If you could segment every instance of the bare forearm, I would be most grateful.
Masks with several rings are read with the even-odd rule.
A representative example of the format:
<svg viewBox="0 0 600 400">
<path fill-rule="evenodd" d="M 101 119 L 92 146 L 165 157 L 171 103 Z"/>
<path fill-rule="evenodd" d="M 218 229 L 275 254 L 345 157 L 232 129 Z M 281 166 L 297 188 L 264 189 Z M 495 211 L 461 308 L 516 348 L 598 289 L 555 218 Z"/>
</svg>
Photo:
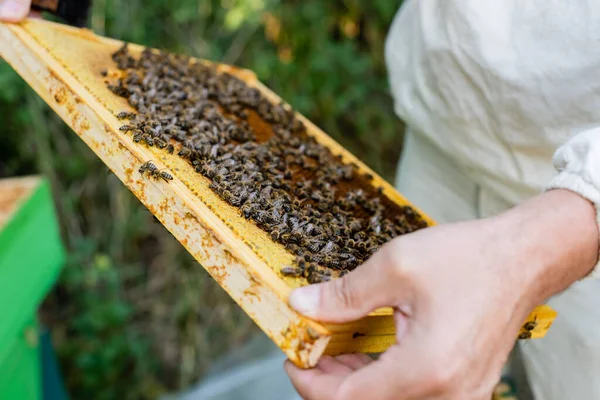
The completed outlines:
<svg viewBox="0 0 600 400">
<path fill-rule="evenodd" d="M 502 235 L 510 240 L 513 247 L 510 251 L 515 253 L 515 265 L 506 267 L 511 269 L 511 279 L 515 279 L 524 285 L 524 301 L 538 303 L 565 289 L 574 282 L 586 276 L 597 262 L 599 238 L 594 206 L 579 195 L 566 190 L 553 190 L 536 197 L 497 217 L 497 225 L 509 235 Z M 518 255 L 528 254 L 525 259 Z"/>
</svg>

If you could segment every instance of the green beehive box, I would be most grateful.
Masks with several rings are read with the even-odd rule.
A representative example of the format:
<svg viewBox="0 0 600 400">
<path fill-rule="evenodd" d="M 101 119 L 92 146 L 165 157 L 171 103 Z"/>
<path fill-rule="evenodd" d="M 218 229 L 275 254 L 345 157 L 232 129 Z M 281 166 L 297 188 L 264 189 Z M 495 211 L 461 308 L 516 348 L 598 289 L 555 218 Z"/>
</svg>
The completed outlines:
<svg viewBox="0 0 600 400">
<path fill-rule="evenodd" d="M 0 180 L 0 399 L 38 399 L 42 397 L 41 368 L 36 313 L 41 302 L 56 280 L 64 260 L 64 251 L 61 243 L 49 185 L 44 179 L 33 177 Z"/>
</svg>

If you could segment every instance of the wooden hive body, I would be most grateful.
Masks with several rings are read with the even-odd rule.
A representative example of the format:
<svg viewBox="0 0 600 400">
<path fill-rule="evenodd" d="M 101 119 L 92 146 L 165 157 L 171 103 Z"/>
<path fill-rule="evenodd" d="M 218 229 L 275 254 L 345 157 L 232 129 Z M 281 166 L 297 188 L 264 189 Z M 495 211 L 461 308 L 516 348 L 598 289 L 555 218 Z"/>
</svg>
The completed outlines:
<svg viewBox="0 0 600 400">
<path fill-rule="evenodd" d="M 208 186 L 210 181 L 195 172 L 185 160 L 155 148 L 142 146 L 132 142 L 130 135 L 118 130 L 123 123 L 114 116 L 122 110 L 132 110 L 125 100 L 108 91 L 101 70 L 115 70 L 110 55 L 121 46 L 121 42 L 97 36 L 88 31 L 39 20 L 29 20 L 17 25 L 0 24 L 0 54 L 57 113 L 182 244 L 276 344 L 299 366 L 308 367 L 315 365 L 321 355 L 357 352 L 381 352 L 394 343 L 395 334 L 392 309 L 377 310 L 362 320 L 345 324 L 322 324 L 303 317 L 288 306 L 287 299 L 293 288 L 307 283 L 303 280 L 282 277 L 278 270 L 292 262 L 293 256 L 280 245 L 272 241 L 264 231 L 242 217 L 238 210 L 225 203 Z M 311 136 L 345 161 L 354 163 L 364 172 L 373 175 L 372 185 L 383 188 L 383 194 L 398 205 L 410 205 L 395 189 L 304 117 L 299 116 Z M 253 72 L 224 65 L 215 65 L 218 69 L 229 72 L 259 90 L 272 102 L 281 102 L 280 98 L 259 82 Z M 535 310 L 528 320 L 536 319 L 537 325 L 531 337 L 543 337 L 556 313 L 548 307 L 542 306 Z M 140 165 L 149 160 L 170 172 L 175 179 L 169 182 L 148 179 L 138 172 Z M 130 51 L 139 53 L 143 47 L 131 44 Z M 431 226 L 435 222 L 423 215 Z"/>
</svg>

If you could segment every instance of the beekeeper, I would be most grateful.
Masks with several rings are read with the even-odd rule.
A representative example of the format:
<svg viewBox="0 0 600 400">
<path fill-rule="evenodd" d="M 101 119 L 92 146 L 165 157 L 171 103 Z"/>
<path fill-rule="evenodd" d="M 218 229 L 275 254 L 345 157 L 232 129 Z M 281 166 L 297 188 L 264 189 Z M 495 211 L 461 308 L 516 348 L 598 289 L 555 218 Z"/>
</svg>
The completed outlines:
<svg viewBox="0 0 600 400">
<path fill-rule="evenodd" d="M 489 399 L 524 319 L 535 306 L 545 301 L 559 312 L 556 321 L 544 339 L 531 340 L 522 348 L 529 380 L 537 400 L 600 400 L 600 288 L 598 262 L 598 231 L 596 213 L 600 196 L 600 2 L 589 0 L 495 0 L 406 0 L 393 22 L 386 44 L 386 58 L 396 112 L 408 126 L 396 187 L 437 221 L 447 224 L 395 239 L 380 250 L 367 263 L 340 280 L 299 289 L 290 297 L 290 303 L 303 314 L 325 321 L 342 322 L 358 319 L 379 306 L 395 307 L 398 342 L 376 362 L 358 354 L 323 359 L 315 370 L 300 371 L 288 363 L 285 367 L 299 393 L 308 399 Z"/>
<path fill-rule="evenodd" d="M 591 0 L 560 1 L 556 0 L 407 0 L 394 20 L 386 45 L 387 62 L 396 111 L 408 126 L 397 183 L 398 189 L 435 219 L 446 224 L 395 239 L 380 250 L 368 262 L 340 280 L 298 289 L 290 296 L 290 303 L 304 315 L 325 321 L 344 322 L 360 318 L 377 307 L 393 306 L 396 318 L 398 342 L 375 362 L 363 354 L 324 358 L 314 370 L 300 370 L 287 362 L 286 369 L 299 393 L 307 399 L 489 399 L 523 321 L 535 306 L 547 300 L 560 314 L 545 338 L 531 341 L 523 348 L 528 375 L 537 400 L 600 400 L 600 290 L 598 262 L 598 231 L 596 211 L 600 198 L 600 4 Z M 28 0 L 4 0 L 0 5 L 0 19 L 16 21 L 28 14 Z"/>
</svg>

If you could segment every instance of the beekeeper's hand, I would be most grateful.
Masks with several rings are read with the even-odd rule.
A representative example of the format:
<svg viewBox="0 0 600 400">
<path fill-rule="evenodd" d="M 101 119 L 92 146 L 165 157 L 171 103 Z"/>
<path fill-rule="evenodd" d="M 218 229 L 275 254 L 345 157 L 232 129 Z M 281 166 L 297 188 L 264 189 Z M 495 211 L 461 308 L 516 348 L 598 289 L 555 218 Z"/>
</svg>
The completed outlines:
<svg viewBox="0 0 600 400">
<path fill-rule="evenodd" d="M 28 16 L 30 12 L 31 0 L 0 0 L 0 21 L 11 22 L 17 22 L 23 19 Z"/>
<path fill-rule="evenodd" d="M 298 392 L 307 400 L 386 399 L 402 400 L 433 399 L 477 400 L 489 399 L 520 328 L 533 308 L 590 272 L 598 258 L 598 232 L 593 205 L 572 192 L 555 190 L 543 194 L 499 216 L 477 221 L 437 226 L 397 238 L 386 245 L 364 264 L 341 279 L 298 289 L 290 296 L 290 304 L 304 315 L 322 321 L 341 323 L 359 319 L 378 307 L 391 306 L 395 311 L 397 342 L 376 361 L 371 361 L 365 354 L 323 358 L 315 368 L 302 371 L 286 360 L 285 368 Z"/>
</svg>

